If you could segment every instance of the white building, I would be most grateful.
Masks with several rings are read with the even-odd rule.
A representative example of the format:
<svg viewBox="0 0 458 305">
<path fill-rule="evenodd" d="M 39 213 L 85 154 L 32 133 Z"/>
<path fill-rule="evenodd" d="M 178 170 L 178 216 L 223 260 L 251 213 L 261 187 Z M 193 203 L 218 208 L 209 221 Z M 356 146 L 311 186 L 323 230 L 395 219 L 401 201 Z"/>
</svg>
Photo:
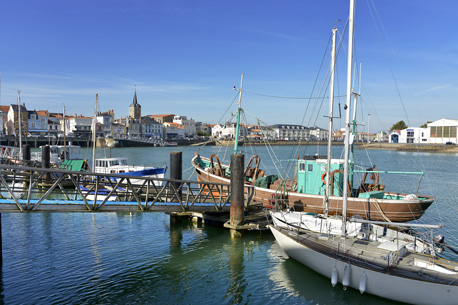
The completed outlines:
<svg viewBox="0 0 458 305">
<path fill-rule="evenodd" d="M 234 139 L 235 137 L 236 127 L 236 123 L 227 123 L 223 125 L 219 124 L 218 124 L 212 127 L 212 137 L 217 138 Z M 246 127 L 247 126 L 241 125 L 239 129 L 239 139 L 242 139 L 248 135 L 248 131 Z"/>
<path fill-rule="evenodd" d="M 402 144 L 413 143 L 415 144 L 428 143 L 429 133 L 428 128 L 410 127 L 403 130 L 395 130 L 390 133 L 389 138 L 389 143 L 398 143 Z"/>
<path fill-rule="evenodd" d="M 112 125 L 115 119 L 113 110 L 110 110 L 106 112 L 98 112 L 97 115 L 97 123 L 100 123 L 103 127 L 103 131 L 104 135 L 110 135 L 112 130 Z"/>
<path fill-rule="evenodd" d="M 192 119 L 187 119 L 187 116 L 183 116 L 175 115 L 172 122 L 181 125 L 183 128 L 183 132 L 185 137 L 194 137 L 196 134 L 196 126 L 195 121 L 191 118 Z"/>
<path fill-rule="evenodd" d="M 56 135 L 62 132 L 63 132 L 63 114 L 55 113 L 48 113 L 47 116 L 48 120 L 47 121 L 47 126 L 48 134 Z M 68 125 L 65 127 L 68 128 Z"/>
<path fill-rule="evenodd" d="M 458 142 L 457 134 L 458 120 L 452 119 L 446 119 L 444 118 L 427 124 L 429 132 L 429 143 L 438 144 L 444 144 L 450 142 L 457 144 Z"/>
<path fill-rule="evenodd" d="M 276 124 L 269 127 L 273 130 L 274 138 L 276 140 L 288 140 L 292 141 L 303 140 L 310 140 L 311 134 L 310 129 L 306 127 L 301 125 L 283 124 Z M 319 131 L 315 130 L 315 134 L 319 135 Z"/>
<path fill-rule="evenodd" d="M 72 134 L 76 136 L 90 137 L 92 132 L 92 122 L 93 118 L 89 117 L 79 116 L 75 116 L 73 117 L 67 117 L 65 118 L 66 126 L 66 135 Z M 62 130 L 64 130 L 63 127 L 62 125 Z M 61 122 L 63 125 L 63 120 Z"/>
<path fill-rule="evenodd" d="M 163 131 L 164 133 L 163 138 L 169 140 L 179 139 L 183 139 L 185 135 L 184 134 L 183 126 L 177 123 L 165 123 L 163 124 L 164 128 Z"/>
</svg>

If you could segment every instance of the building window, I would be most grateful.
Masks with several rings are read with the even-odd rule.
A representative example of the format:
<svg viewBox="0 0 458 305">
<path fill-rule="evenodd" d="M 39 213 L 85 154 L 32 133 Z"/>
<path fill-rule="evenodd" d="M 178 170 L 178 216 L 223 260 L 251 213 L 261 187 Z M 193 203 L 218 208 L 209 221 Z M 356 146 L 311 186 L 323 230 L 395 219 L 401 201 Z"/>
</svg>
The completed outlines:
<svg viewBox="0 0 458 305">
<path fill-rule="evenodd" d="M 437 137 L 437 127 L 433 126 L 431 127 L 430 128 L 430 137 L 434 138 Z"/>
<path fill-rule="evenodd" d="M 455 126 L 451 126 L 450 129 L 450 137 L 452 138 L 456 138 L 457 136 L 457 127 Z"/>
</svg>

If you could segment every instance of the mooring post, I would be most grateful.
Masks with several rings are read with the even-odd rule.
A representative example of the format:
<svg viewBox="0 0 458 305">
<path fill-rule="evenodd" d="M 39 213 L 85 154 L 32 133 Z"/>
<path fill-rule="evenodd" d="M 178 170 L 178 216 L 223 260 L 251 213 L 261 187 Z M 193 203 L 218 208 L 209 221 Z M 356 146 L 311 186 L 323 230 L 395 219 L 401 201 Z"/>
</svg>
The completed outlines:
<svg viewBox="0 0 458 305">
<path fill-rule="evenodd" d="M 31 159 L 31 145 L 29 144 L 25 144 L 23 147 L 22 156 L 22 160 L 25 161 L 30 161 Z"/>
<path fill-rule="evenodd" d="M 3 265 L 3 259 L 2 242 L 2 233 L 1 216 L 2 216 L 0 212 L 0 270 L 2 269 Z"/>
<path fill-rule="evenodd" d="M 45 145 L 41 147 L 42 164 L 42 168 L 50 168 L 50 147 L 49 145 Z M 50 179 L 50 174 L 48 173 L 45 174 L 45 179 Z"/>
<path fill-rule="evenodd" d="M 170 152 L 170 179 L 182 180 L 182 152 Z M 180 183 L 178 182 L 173 182 L 174 187 L 176 188 L 180 187 Z M 181 189 L 178 191 L 178 195 L 180 197 L 175 199 L 179 200 L 181 197 L 182 192 Z"/>
<path fill-rule="evenodd" d="M 231 190 L 230 213 L 230 225 L 233 226 L 243 225 L 244 221 L 244 155 L 239 154 L 235 155 L 231 155 L 231 161 L 230 165 L 231 175 Z"/>
</svg>

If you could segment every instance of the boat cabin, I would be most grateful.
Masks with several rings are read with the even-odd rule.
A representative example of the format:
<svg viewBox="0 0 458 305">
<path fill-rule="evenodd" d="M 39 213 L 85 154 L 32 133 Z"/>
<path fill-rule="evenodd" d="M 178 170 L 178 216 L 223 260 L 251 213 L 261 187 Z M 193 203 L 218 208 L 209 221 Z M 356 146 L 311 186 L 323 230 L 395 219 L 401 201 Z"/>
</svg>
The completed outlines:
<svg viewBox="0 0 458 305">
<path fill-rule="evenodd" d="M 316 157 L 305 157 L 305 158 L 297 160 L 297 189 L 298 193 L 312 194 L 317 195 L 323 195 L 326 187 L 326 181 L 327 159 L 324 159 Z M 331 176 L 329 180 L 332 188 L 331 192 L 331 196 L 342 196 L 343 185 L 344 161 L 343 159 L 331 159 L 331 168 L 330 166 Z"/>
<path fill-rule="evenodd" d="M 127 166 L 128 164 L 127 158 L 105 158 L 101 159 L 96 159 L 95 162 L 95 167 L 104 168 L 110 168 L 118 166 Z"/>
<path fill-rule="evenodd" d="M 115 157 L 117 158 L 106 158 L 96 159 L 95 162 L 95 171 L 101 173 L 115 173 L 117 174 L 129 172 L 135 170 L 133 166 L 129 166 L 127 158 L 119 157 Z"/>
<path fill-rule="evenodd" d="M 51 164 L 61 164 L 65 160 L 78 160 L 82 159 L 81 156 L 81 147 L 76 145 L 50 145 L 50 160 Z M 32 159 L 35 159 L 41 161 L 41 151 L 33 154 Z"/>
</svg>

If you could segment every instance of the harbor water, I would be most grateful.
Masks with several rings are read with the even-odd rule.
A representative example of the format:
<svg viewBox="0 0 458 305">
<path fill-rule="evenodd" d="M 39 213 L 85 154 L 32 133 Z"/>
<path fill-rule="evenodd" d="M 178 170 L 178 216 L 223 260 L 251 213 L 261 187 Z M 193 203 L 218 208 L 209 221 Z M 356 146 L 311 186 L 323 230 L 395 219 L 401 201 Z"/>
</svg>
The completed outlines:
<svg viewBox="0 0 458 305">
<path fill-rule="evenodd" d="M 3 266 L 0 279 L 0 304 L 393 304 L 393 302 L 350 289 L 343 291 L 341 284 L 333 288 L 329 279 L 286 257 L 268 230 L 248 232 L 240 237 L 233 237 L 227 229 L 194 223 L 170 223 L 169 216 L 163 213 L 28 213 L 3 213 L 1 217 L 3 244 Z M 436 232 L 445 235 L 448 244 L 458 247 L 458 230 L 454 225 L 458 216 L 454 177 L 458 167 L 455 154 L 437 154 L 370 150 L 355 150 L 355 160 L 361 162 L 366 168 L 375 164 L 378 170 L 415 171 L 424 170 L 427 174 L 420 179 L 418 175 L 380 175 L 388 190 L 395 192 L 416 193 L 420 181 L 419 193 L 436 196 L 436 205 L 431 206 L 419 222 L 424 223 L 442 223 L 444 227 Z M 196 179 L 189 164 L 198 147 L 148 147 L 142 148 L 117 148 L 97 151 L 98 156 L 127 156 L 131 164 L 168 165 L 171 151 L 183 151 L 183 179 Z M 280 160 L 293 159 L 302 154 L 324 154 L 325 146 L 308 146 L 306 151 L 289 146 L 272 147 Z M 291 176 L 292 170 L 285 161 L 272 164 L 269 151 L 263 147 L 254 147 L 245 153 L 258 153 L 263 161 L 261 166 L 276 175 L 275 168 L 288 168 Z M 203 157 L 217 152 L 221 159 L 229 159 L 232 149 L 227 147 L 204 147 L 199 152 Z M 342 147 L 333 149 L 333 158 L 340 158 Z M 454 260 L 458 258 L 449 252 L 443 255 Z"/>
</svg>

